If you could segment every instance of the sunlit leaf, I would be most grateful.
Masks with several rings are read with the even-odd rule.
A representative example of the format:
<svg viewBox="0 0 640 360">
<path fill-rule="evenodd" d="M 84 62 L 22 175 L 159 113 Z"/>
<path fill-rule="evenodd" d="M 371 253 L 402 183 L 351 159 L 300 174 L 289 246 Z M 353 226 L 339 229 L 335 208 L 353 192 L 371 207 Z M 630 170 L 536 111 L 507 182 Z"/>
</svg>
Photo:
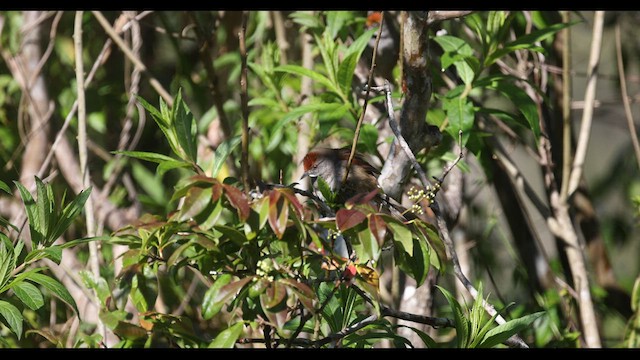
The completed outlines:
<svg viewBox="0 0 640 360">
<path fill-rule="evenodd" d="M 172 112 L 176 136 L 178 141 L 186 156 L 186 160 L 187 160 L 193 163 L 197 163 L 197 153 L 196 130 L 195 119 L 182 98 L 181 89 L 180 87 L 174 101 L 174 105 Z"/>
<path fill-rule="evenodd" d="M 214 161 L 212 167 L 212 177 L 215 178 L 217 177 L 220 170 L 228 157 L 237 146 L 240 142 L 241 138 L 239 135 L 224 141 L 216 148 L 215 152 Z"/>
<path fill-rule="evenodd" d="M 252 275 L 233 282 L 228 282 L 231 280 L 231 276 L 227 274 L 223 274 L 218 279 L 205 294 L 203 301 L 203 318 L 206 320 L 210 319 L 218 313 L 224 305 L 230 302 L 246 284 L 254 278 Z"/>
<path fill-rule="evenodd" d="M 394 222 L 388 222 L 387 226 L 393 234 L 394 240 L 402 245 L 404 251 L 410 256 L 413 254 L 413 237 L 411 231 L 405 226 L 401 224 Z"/>
<path fill-rule="evenodd" d="M 183 205 L 178 214 L 177 221 L 183 221 L 188 220 L 194 218 L 199 214 L 205 209 L 206 209 L 211 202 L 212 192 L 211 187 L 207 188 L 191 187 L 185 196 Z"/>
<path fill-rule="evenodd" d="M 41 292 L 33 284 L 23 281 L 13 284 L 12 288 L 18 298 L 26 305 L 32 310 L 36 310 L 44 305 L 44 299 Z"/>
<path fill-rule="evenodd" d="M 2 300 L 0 300 L 0 314 L 6 321 L 11 331 L 15 333 L 18 339 L 20 339 L 22 335 L 22 327 L 23 317 L 19 309 L 10 303 Z"/>
<path fill-rule="evenodd" d="M 525 49 L 542 52 L 542 48 L 535 46 L 535 43 L 539 42 L 559 31 L 573 25 L 579 22 L 573 22 L 571 23 L 560 23 L 551 25 L 546 28 L 533 31 L 530 33 L 522 36 L 511 42 L 504 45 L 503 48 L 496 51 L 488 56 L 485 61 L 485 67 L 487 67 L 510 52 L 521 49 Z"/>
<path fill-rule="evenodd" d="M 2 190 L 6 192 L 8 194 L 12 194 L 10 188 L 4 181 L 0 180 L 0 190 Z"/>
<path fill-rule="evenodd" d="M 78 316 L 80 316 L 77 306 L 73 298 L 65 287 L 56 280 L 48 276 L 41 274 L 35 273 L 31 273 L 26 277 L 30 280 L 39 284 L 43 286 L 48 290 L 54 295 L 60 299 L 68 305 L 75 311 Z"/>
<path fill-rule="evenodd" d="M 469 321 L 465 315 L 463 309 L 453 295 L 449 291 L 444 288 L 440 286 L 436 285 L 436 286 L 441 292 L 445 297 L 450 306 L 453 313 L 457 337 L 456 339 L 457 341 L 458 347 L 466 347 L 470 339 L 469 336 L 470 329 L 470 325 Z"/>
<path fill-rule="evenodd" d="M 239 338 L 242 333 L 243 329 L 243 325 L 242 321 L 232 325 L 228 328 L 224 330 L 219 334 L 216 337 L 208 346 L 210 348 L 233 348 L 237 339 Z"/>
<path fill-rule="evenodd" d="M 538 312 L 532 314 L 526 315 L 522 317 L 511 320 L 503 324 L 501 324 L 490 330 L 486 333 L 482 341 L 480 342 L 479 347 L 484 348 L 489 348 L 502 343 L 512 336 L 525 329 L 530 326 L 533 322 L 546 312 Z"/>
</svg>

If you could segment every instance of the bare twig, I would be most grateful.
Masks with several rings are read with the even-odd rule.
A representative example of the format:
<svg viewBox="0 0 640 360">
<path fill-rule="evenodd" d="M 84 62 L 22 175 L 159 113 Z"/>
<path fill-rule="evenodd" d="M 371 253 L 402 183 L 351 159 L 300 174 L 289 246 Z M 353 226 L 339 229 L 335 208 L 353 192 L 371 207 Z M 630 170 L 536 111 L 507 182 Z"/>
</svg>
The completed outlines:
<svg viewBox="0 0 640 360">
<path fill-rule="evenodd" d="M 570 49 L 571 39 L 571 27 L 562 29 L 563 38 L 562 51 L 562 145 L 562 179 L 568 179 L 571 173 L 571 140 L 572 136 L 571 117 L 571 65 L 571 53 Z M 571 11 L 562 11 L 562 21 L 568 24 L 571 20 Z M 560 193 L 564 194 L 568 193 L 569 181 L 563 181 L 561 185 Z"/>
<path fill-rule="evenodd" d="M 249 129 L 248 125 L 249 119 L 248 95 L 247 88 L 247 53 L 245 40 L 248 16 L 248 11 L 243 11 L 242 16 L 241 28 L 238 35 L 239 39 L 239 45 L 241 60 L 241 73 L 240 84 L 241 90 L 240 94 L 242 114 L 242 133 L 241 137 L 242 145 L 241 163 L 243 183 L 245 192 L 248 192 L 250 188 L 249 173 L 248 147 L 249 145 Z"/>
<path fill-rule="evenodd" d="M 92 11 L 92 13 L 107 33 L 130 60 L 144 72 L 146 73 L 149 78 L 150 85 L 160 94 L 169 107 L 173 106 L 173 99 L 155 77 L 153 77 L 146 67 L 131 51 L 126 45 L 122 39 L 102 14 L 100 11 Z"/>
<path fill-rule="evenodd" d="M 58 25 L 63 13 L 62 11 L 58 11 L 55 16 L 52 22 L 49 38 L 49 42 L 42 57 L 32 73 L 28 83 L 33 84 L 37 76 L 39 75 L 42 68 L 48 59 L 54 47 L 55 43 L 55 38 L 57 33 L 57 29 Z"/>
<path fill-rule="evenodd" d="M 289 43 L 286 37 L 286 31 L 283 18 L 281 11 L 271 11 L 273 19 L 273 24 L 275 32 L 276 40 L 277 45 L 280 52 L 280 64 L 287 64 L 287 51 L 290 47 Z"/>
<path fill-rule="evenodd" d="M 85 189 L 90 187 L 90 175 L 87 166 L 87 139 L 86 124 L 85 89 L 84 70 L 82 52 L 83 52 L 82 31 L 82 11 L 77 11 L 75 15 L 74 28 L 75 62 L 75 67 L 78 107 L 78 141 L 80 168 L 80 174 L 83 186 Z M 91 237 L 95 236 L 95 222 L 93 202 L 90 196 L 86 203 L 85 212 L 86 216 L 87 236 Z M 89 259 L 89 264 L 93 274 L 97 279 L 100 275 L 99 259 L 98 248 L 96 242 L 89 242 L 89 248 L 90 252 Z M 107 336 L 105 327 L 99 321 L 98 328 L 104 340 Z"/>
<path fill-rule="evenodd" d="M 309 150 L 310 145 L 311 127 L 311 122 L 314 116 L 310 111 L 302 116 L 298 123 L 298 134 L 296 156 L 293 160 L 298 164 L 300 164 L 305 155 Z M 302 50 L 302 66 L 309 69 L 313 68 L 313 61 L 314 59 L 312 43 L 312 36 L 305 31 L 300 38 Z M 312 97 L 313 93 L 313 83 L 311 78 L 304 76 L 301 80 L 300 94 L 302 98 L 302 105 L 307 104 Z M 292 181 L 298 181 L 302 176 L 304 170 L 302 166 L 297 166 L 296 171 L 293 175 Z M 308 189 L 309 182 L 305 181 L 301 185 L 304 189 Z"/>
<path fill-rule="evenodd" d="M 593 35 L 591 46 L 588 68 L 588 75 L 585 93 L 585 107 L 581 122 L 581 127 L 577 144 L 571 173 L 569 179 L 563 179 L 563 182 L 569 180 L 567 192 L 560 194 L 561 202 L 565 202 L 567 198 L 571 196 L 578 187 L 582 175 L 590 134 L 593 115 L 593 102 L 595 98 L 598 68 L 602 43 L 603 28 L 604 20 L 604 11 L 596 11 L 594 16 Z"/>
<path fill-rule="evenodd" d="M 465 11 L 460 10 L 456 11 L 429 11 L 427 19 L 427 25 L 431 25 L 436 22 L 465 16 L 471 13 L 473 11 Z"/>
<path fill-rule="evenodd" d="M 618 71 L 619 73 L 620 85 L 625 112 L 626 117 L 633 146 L 635 153 L 636 160 L 640 170 L 640 144 L 638 140 L 637 134 L 634 121 L 629 102 L 629 98 L 627 93 L 627 89 L 625 71 L 622 56 L 620 29 L 620 25 L 618 21 L 615 28 L 616 52 Z"/>
<path fill-rule="evenodd" d="M 373 51 L 372 59 L 369 73 L 363 107 L 361 115 L 356 125 L 356 128 L 354 134 L 354 138 L 352 142 L 351 150 L 341 184 L 342 187 L 346 182 L 354 156 L 355 156 L 357 144 L 359 137 L 361 126 L 364 120 L 365 115 L 369 99 L 369 95 L 372 84 L 374 71 L 376 64 L 376 58 L 378 46 L 381 38 L 382 29 L 384 24 L 384 12 L 381 12 L 381 18 L 378 32 Z"/>
</svg>

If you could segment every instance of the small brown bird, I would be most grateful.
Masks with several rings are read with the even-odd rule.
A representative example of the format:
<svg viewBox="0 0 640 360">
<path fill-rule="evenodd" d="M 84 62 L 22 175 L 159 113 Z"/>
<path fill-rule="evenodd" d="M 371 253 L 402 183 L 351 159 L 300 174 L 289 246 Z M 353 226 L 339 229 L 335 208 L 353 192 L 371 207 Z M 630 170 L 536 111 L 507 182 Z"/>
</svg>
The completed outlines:
<svg viewBox="0 0 640 360">
<path fill-rule="evenodd" d="M 343 203 L 350 198 L 361 193 L 368 193 L 379 188 L 377 181 L 380 171 L 367 162 L 362 154 L 356 153 L 353 159 L 352 164 L 346 182 L 342 186 L 342 182 L 345 172 L 350 152 L 350 148 L 341 148 L 337 149 L 327 148 L 317 148 L 307 154 L 303 160 L 304 176 L 309 176 L 314 184 L 319 176 L 329 185 L 331 190 L 337 194 L 336 200 Z"/>
<path fill-rule="evenodd" d="M 368 194 L 377 189 L 381 190 L 371 201 L 372 205 L 379 210 L 391 213 L 409 220 L 417 218 L 395 201 L 384 194 L 377 181 L 380 171 L 368 162 L 363 154 L 355 153 L 346 182 L 342 183 L 351 148 L 318 148 L 309 152 L 303 159 L 304 172 L 303 177 L 309 176 L 315 186 L 318 177 L 322 178 L 336 195 L 336 201 L 342 203 L 359 194 Z"/>
</svg>

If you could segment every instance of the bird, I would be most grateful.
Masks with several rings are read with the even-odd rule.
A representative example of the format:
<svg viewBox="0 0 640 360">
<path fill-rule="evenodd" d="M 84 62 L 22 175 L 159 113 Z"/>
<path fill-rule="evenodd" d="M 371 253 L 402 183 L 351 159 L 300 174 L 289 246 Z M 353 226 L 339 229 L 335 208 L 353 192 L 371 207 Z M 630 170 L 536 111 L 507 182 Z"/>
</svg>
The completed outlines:
<svg viewBox="0 0 640 360">
<path fill-rule="evenodd" d="M 357 195 L 364 196 L 373 192 L 378 191 L 370 200 L 370 204 L 377 209 L 407 220 L 415 219 L 417 217 L 394 200 L 385 195 L 378 183 L 380 171 L 366 160 L 365 155 L 359 152 L 355 153 L 346 181 L 342 183 L 351 151 L 349 147 L 335 148 L 318 147 L 307 153 L 302 161 L 304 170 L 302 178 L 309 176 L 315 188 L 318 178 L 322 178 L 327 184 L 332 192 L 336 194 L 335 203 L 343 204 Z"/>
</svg>

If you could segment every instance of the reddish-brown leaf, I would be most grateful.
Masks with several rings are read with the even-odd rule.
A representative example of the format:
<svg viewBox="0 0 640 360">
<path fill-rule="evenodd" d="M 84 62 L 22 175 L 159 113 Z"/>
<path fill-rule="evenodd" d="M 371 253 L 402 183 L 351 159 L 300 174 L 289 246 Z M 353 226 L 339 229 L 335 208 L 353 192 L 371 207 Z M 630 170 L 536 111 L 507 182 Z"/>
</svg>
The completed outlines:
<svg viewBox="0 0 640 360">
<path fill-rule="evenodd" d="M 366 217 L 367 216 L 358 210 L 354 209 L 340 209 L 336 214 L 336 225 L 339 230 L 344 232 L 345 231 L 363 222 Z"/>
<path fill-rule="evenodd" d="M 238 189 L 230 185 L 226 184 L 222 184 L 225 191 L 225 194 L 231 205 L 237 209 L 240 220 L 245 221 L 249 217 L 250 213 L 250 207 L 249 203 L 245 194 Z"/>
<path fill-rule="evenodd" d="M 223 303 L 227 303 L 231 298 L 235 297 L 238 292 L 250 281 L 255 277 L 249 276 L 227 284 L 220 288 L 220 289 L 213 299 L 213 303 L 216 304 Z"/>
<path fill-rule="evenodd" d="M 274 311 L 276 307 L 282 303 L 285 299 L 287 295 L 286 287 L 278 281 L 269 284 L 263 296 L 265 296 L 265 303 L 264 301 L 265 310 L 270 311 Z"/>
<path fill-rule="evenodd" d="M 289 278 L 279 280 L 284 284 L 285 284 L 296 294 L 298 298 L 301 302 L 307 309 L 313 313 L 316 311 L 313 305 L 313 301 L 316 297 L 315 294 L 311 288 L 305 284 Z"/>
<path fill-rule="evenodd" d="M 368 225 L 371 232 L 375 238 L 379 246 L 382 246 L 384 242 L 386 236 L 387 230 L 386 224 L 384 220 L 381 216 L 374 214 L 368 214 Z"/>
<path fill-rule="evenodd" d="M 368 193 L 360 193 L 355 195 L 349 199 L 347 200 L 345 204 L 347 208 L 351 208 L 355 205 L 368 204 L 379 194 L 380 190 L 381 189 L 376 189 Z"/>
<path fill-rule="evenodd" d="M 298 218 L 302 219 L 303 217 L 303 207 L 302 205 L 296 197 L 294 191 L 289 188 L 279 188 L 278 191 L 288 199 L 288 201 L 293 207 L 295 211 Z"/>
<path fill-rule="evenodd" d="M 223 191 L 222 184 L 219 182 L 217 181 L 213 183 L 211 188 L 212 190 L 211 198 L 212 202 L 216 202 L 220 197 L 222 194 L 222 189 Z"/>
<path fill-rule="evenodd" d="M 269 210 L 268 221 L 271 227 L 278 239 L 281 239 L 286 229 L 289 209 L 288 207 L 284 205 L 285 201 L 281 199 L 281 193 L 277 191 L 273 191 L 269 193 L 270 202 L 269 205 Z"/>
</svg>

